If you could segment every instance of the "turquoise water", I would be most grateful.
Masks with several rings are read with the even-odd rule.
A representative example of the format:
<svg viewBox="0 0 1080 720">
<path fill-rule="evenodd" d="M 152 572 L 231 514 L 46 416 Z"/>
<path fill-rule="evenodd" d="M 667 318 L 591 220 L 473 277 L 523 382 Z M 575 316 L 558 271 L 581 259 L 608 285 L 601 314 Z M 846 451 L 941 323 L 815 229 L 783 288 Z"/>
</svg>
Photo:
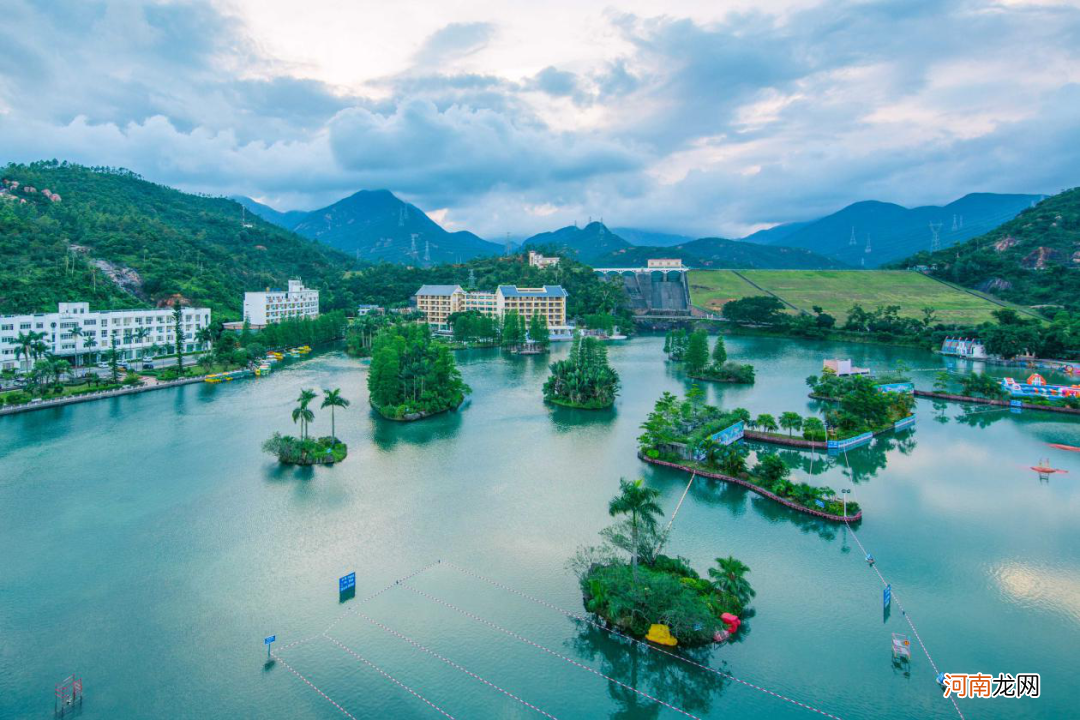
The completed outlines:
<svg viewBox="0 0 1080 720">
<path fill-rule="evenodd" d="M 320 634 L 347 610 L 327 634 L 454 717 L 529 717 L 539 713 L 380 627 L 378 622 L 558 718 L 687 717 L 581 667 L 590 668 L 697 717 L 822 717 L 783 700 L 648 650 L 631 649 L 596 629 L 460 571 L 463 567 L 565 609 L 580 612 L 580 595 L 565 562 L 578 546 L 595 542 L 620 476 L 645 478 L 670 514 L 686 487 L 686 475 L 642 464 L 633 456 L 638 426 L 662 390 L 684 391 L 683 377 L 663 363 L 660 338 L 646 337 L 610 346 L 610 355 L 626 386 L 613 412 L 592 413 L 547 407 L 539 400 L 547 360 L 481 351 L 458 354 L 474 394 L 463 410 L 409 426 L 379 420 L 367 409 L 364 366 L 338 353 L 326 354 L 264 379 L 211 386 L 197 385 L 0 418 L 0 717 L 44 717 L 52 712 L 54 684 L 73 672 L 85 680 L 84 718 L 342 718 L 342 713 L 279 662 L 267 664 L 263 637 L 274 633 L 282 659 L 355 717 L 439 717 L 437 711 Z M 815 456 L 813 482 L 852 488 L 866 515 L 857 532 L 902 601 L 939 668 L 949 672 L 1040 672 L 1043 696 L 1036 700 L 964 700 L 959 706 L 968 718 L 1051 718 L 1073 716 L 1080 694 L 1073 676 L 1080 639 L 1080 454 L 1051 449 L 1048 442 L 1080 446 L 1080 422 L 1053 415 L 992 410 L 970 415 L 954 404 L 941 413 L 919 400 L 917 429 L 850 452 L 851 468 Z M 910 676 L 893 671 L 889 633 L 910 633 L 897 607 L 883 623 L 880 583 L 846 529 L 793 513 L 739 488 L 695 480 L 676 519 L 669 547 L 703 572 L 716 556 L 736 555 L 749 565 L 757 597 L 740 642 L 696 652 L 694 660 L 843 718 L 957 718 L 936 687 L 930 664 L 916 644 Z M 713 400 L 759 412 L 813 411 L 803 379 L 834 355 L 882 369 L 903 359 L 927 388 L 943 359 L 913 350 L 737 337 L 728 341 L 730 355 L 758 367 L 755 387 L 710 387 Z M 354 405 L 337 416 L 338 433 L 350 446 L 349 459 L 334 468 L 280 469 L 258 446 L 274 430 L 293 431 L 288 414 L 301 387 L 340 387 Z M 1028 467 L 1044 456 L 1071 472 L 1042 483 Z M 339 605 L 337 577 L 357 572 L 357 598 Z M 439 560 L 444 560 L 370 601 L 360 600 Z M 805 479 L 811 456 L 787 453 Z M 313 431 L 329 432 L 329 414 L 318 411 Z M 541 645 L 550 653 L 501 632 L 487 622 Z"/>
</svg>

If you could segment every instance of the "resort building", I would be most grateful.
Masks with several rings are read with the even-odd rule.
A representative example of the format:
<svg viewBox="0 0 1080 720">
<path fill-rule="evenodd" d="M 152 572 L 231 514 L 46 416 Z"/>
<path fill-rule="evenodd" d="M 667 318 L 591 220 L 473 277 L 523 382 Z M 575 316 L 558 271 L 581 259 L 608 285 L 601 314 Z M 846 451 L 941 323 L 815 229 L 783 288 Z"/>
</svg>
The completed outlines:
<svg viewBox="0 0 1080 720">
<path fill-rule="evenodd" d="M 382 312 L 382 307 L 374 304 L 357 304 L 357 315 L 358 317 L 367 315 L 374 312 L 377 313 Z"/>
<path fill-rule="evenodd" d="M 272 290 L 268 288 L 259 292 L 245 292 L 243 311 L 244 317 L 251 327 L 259 327 L 289 319 L 302 318 L 316 318 L 319 314 L 319 291 L 305 288 L 301 280 L 289 280 L 287 290 Z"/>
<path fill-rule="evenodd" d="M 554 257 L 548 257 L 531 250 L 528 253 L 528 262 L 530 266 L 541 268 L 544 268 L 556 265 L 559 263 L 560 258 L 556 256 Z"/>
<path fill-rule="evenodd" d="M 454 313 L 476 311 L 485 315 L 502 318 L 510 311 L 515 311 L 529 321 L 534 314 L 541 313 L 554 335 L 563 335 L 566 328 L 566 310 L 567 292 L 560 286 L 546 286 L 538 288 L 530 288 L 507 285 L 499 286 L 495 292 L 467 292 L 457 285 L 424 285 L 414 295 L 417 310 L 424 314 L 426 322 L 436 331 L 450 331 L 449 318 Z"/>
<path fill-rule="evenodd" d="M 870 368 L 855 367 L 850 359 L 826 359 L 823 363 L 823 371 L 831 372 L 840 377 L 855 375 L 871 375 Z"/>
<path fill-rule="evenodd" d="M 985 346 L 982 342 L 976 339 L 946 338 L 943 342 L 941 349 L 941 354 L 956 356 L 970 359 L 985 360 L 987 357 Z"/>
<path fill-rule="evenodd" d="M 25 372 L 31 368 L 35 359 L 25 352 L 18 352 L 20 334 L 25 337 L 35 333 L 43 335 L 44 353 L 34 351 L 33 355 L 53 355 L 70 361 L 74 365 L 101 361 L 115 344 L 121 360 L 129 360 L 174 352 L 176 338 L 172 308 L 91 311 L 85 302 L 58 303 L 58 312 L 7 316 L 0 317 L 0 369 L 13 369 Z M 197 352 L 208 348 L 210 344 L 199 339 L 199 331 L 210 326 L 211 312 L 208 308 L 184 307 L 182 315 L 184 352 Z"/>
</svg>

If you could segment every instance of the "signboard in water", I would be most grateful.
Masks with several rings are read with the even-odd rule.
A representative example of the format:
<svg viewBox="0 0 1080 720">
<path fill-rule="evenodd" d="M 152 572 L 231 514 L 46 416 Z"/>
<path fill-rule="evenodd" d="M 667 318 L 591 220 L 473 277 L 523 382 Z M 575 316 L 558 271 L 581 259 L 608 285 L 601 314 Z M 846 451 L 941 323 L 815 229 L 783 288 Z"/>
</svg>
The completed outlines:
<svg viewBox="0 0 1080 720">
<path fill-rule="evenodd" d="M 272 635 L 267 637 L 264 639 L 264 644 L 269 645 L 273 642 L 276 641 L 276 635 Z"/>
<path fill-rule="evenodd" d="M 740 421 L 712 435 L 711 439 L 722 445 L 729 445 L 743 438 L 744 434 L 744 423 Z"/>
<path fill-rule="evenodd" d="M 355 587 L 355 572 L 353 572 L 339 578 L 339 592 L 344 592 Z"/>
<path fill-rule="evenodd" d="M 878 390 L 881 392 L 889 392 L 912 393 L 914 392 L 914 385 L 910 382 L 904 382 L 900 383 L 890 383 L 877 385 Z"/>
</svg>

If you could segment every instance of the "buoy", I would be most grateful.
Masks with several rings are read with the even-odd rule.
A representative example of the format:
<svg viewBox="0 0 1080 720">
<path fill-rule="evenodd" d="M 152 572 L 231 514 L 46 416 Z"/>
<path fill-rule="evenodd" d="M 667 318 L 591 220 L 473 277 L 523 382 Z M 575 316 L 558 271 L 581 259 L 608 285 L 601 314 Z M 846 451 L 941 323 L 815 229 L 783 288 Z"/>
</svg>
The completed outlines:
<svg viewBox="0 0 1080 720">
<path fill-rule="evenodd" d="M 662 624 L 652 624 L 645 640 L 659 644 L 669 646 L 677 646 L 677 639 L 671 635 L 669 627 Z"/>
<path fill-rule="evenodd" d="M 875 561 L 875 560 L 872 555 L 873 554 L 868 553 L 866 557 L 866 561 L 870 566 L 874 565 Z"/>
</svg>

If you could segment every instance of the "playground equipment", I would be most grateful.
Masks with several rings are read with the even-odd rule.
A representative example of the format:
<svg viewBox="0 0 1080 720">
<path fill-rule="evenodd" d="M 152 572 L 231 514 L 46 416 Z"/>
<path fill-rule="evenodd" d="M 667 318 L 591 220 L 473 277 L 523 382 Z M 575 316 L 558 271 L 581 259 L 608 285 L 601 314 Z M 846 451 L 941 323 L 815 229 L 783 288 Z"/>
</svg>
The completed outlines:
<svg viewBox="0 0 1080 720">
<path fill-rule="evenodd" d="M 910 639 L 906 635 L 898 633 L 892 633 L 892 653 L 894 663 L 907 664 L 911 662 L 911 656 Z"/>
<path fill-rule="evenodd" d="M 1065 474 L 1069 471 L 1052 467 L 1049 458 L 1045 458 L 1040 460 L 1038 465 L 1030 467 L 1032 470 L 1038 473 L 1039 479 L 1044 481 L 1048 480 L 1050 475 L 1057 473 Z"/>
<path fill-rule="evenodd" d="M 83 686 L 81 678 L 76 678 L 73 673 L 55 686 L 54 715 L 61 718 L 67 712 L 74 710 L 77 706 L 81 708 L 83 696 Z"/>
<path fill-rule="evenodd" d="M 1014 397 L 1042 397 L 1051 398 L 1080 397 L 1080 385 L 1048 385 L 1042 375 L 1034 373 L 1026 379 L 1025 383 L 1019 383 L 1011 377 L 1005 377 L 1001 383 L 1003 389 Z"/>
</svg>

